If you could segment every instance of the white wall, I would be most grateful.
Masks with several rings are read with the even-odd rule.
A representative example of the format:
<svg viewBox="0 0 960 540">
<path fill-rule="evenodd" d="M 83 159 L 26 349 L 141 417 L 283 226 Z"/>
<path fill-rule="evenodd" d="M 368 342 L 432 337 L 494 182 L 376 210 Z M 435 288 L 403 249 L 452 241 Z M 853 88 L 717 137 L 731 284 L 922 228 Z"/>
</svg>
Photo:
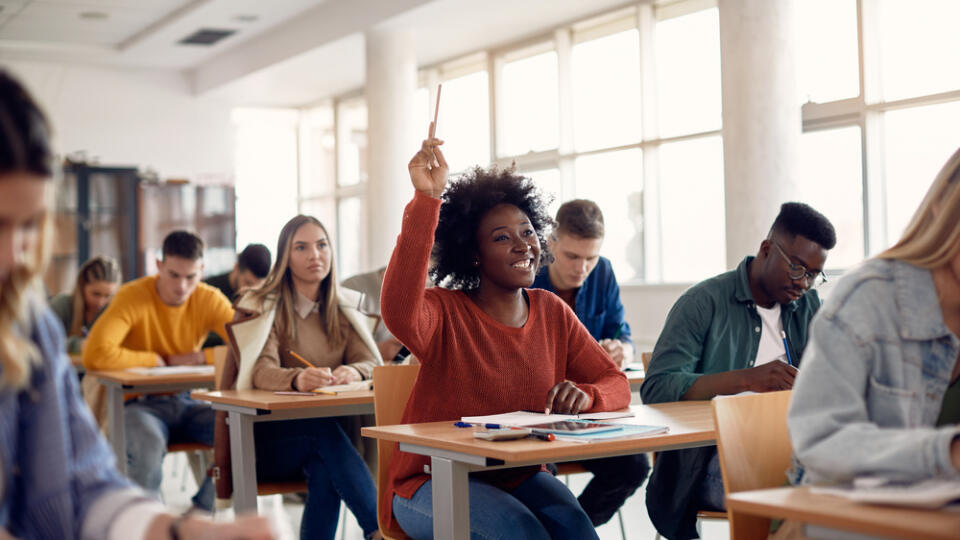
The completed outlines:
<svg viewBox="0 0 960 540">
<path fill-rule="evenodd" d="M 632 336 L 637 352 L 652 351 L 657 338 L 663 327 L 667 314 L 674 303 L 691 284 L 659 284 L 655 285 L 621 285 L 621 301 L 625 308 L 625 318 L 631 326 Z"/>
<path fill-rule="evenodd" d="M 69 64 L 4 59 L 0 55 L 0 64 L 22 80 L 44 107 L 52 122 L 57 153 L 66 154 L 82 150 L 103 165 L 134 166 L 156 170 L 160 179 L 183 178 L 200 183 L 233 183 L 234 159 L 234 133 L 231 121 L 231 104 L 223 100 L 193 97 L 188 79 L 177 71 L 127 70 Z"/>
</svg>

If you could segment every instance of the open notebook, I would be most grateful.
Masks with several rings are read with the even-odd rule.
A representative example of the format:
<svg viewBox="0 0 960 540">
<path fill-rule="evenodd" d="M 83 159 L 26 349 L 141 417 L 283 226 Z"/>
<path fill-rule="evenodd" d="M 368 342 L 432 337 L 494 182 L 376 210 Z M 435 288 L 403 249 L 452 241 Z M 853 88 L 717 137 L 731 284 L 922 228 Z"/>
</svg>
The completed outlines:
<svg viewBox="0 0 960 540">
<path fill-rule="evenodd" d="M 577 415 L 549 414 L 527 411 L 514 411 L 514 412 L 491 415 L 462 417 L 460 421 L 473 424 L 499 424 L 513 426 L 525 426 L 550 422 L 570 420 L 607 420 L 621 418 L 633 417 L 635 415 L 630 411 L 586 413 Z"/>
</svg>

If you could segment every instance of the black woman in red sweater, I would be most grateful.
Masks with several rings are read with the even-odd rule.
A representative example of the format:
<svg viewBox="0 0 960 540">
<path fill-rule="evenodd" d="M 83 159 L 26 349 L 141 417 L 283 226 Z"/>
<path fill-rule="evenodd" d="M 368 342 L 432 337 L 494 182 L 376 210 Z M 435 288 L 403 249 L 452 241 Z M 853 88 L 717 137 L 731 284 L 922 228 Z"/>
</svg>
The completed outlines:
<svg viewBox="0 0 960 540">
<path fill-rule="evenodd" d="M 564 302 L 548 291 L 529 289 L 540 265 L 549 257 L 544 238 L 550 223 L 545 201 L 531 180 L 505 170 L 478 168 L 447 185 L 448 168 L 437 138 L 426 139 L 407 167 L 415 192 L 403 215 L 402 229 L 385 275 L 381 303 L 382 317 L 388 328 L 421 361 L 420 371 L 403 415 L 404 424 L 458 419 L 462 416 L 495 414 L 524 409 L 569 413 L 614 410 L 628 406 L 631 397 L 627 380 Z M 470 477 L 470 525 L 473 538 L 597 538 L 596 532 L 572 493 L 541 466 L 476 473 Z M 390 490 L 394 493 L 392 508 L 380 508 L 384 519 L 396 520 L 408 535 L 417 539 L 432 538 L 432 494 L 427 457 L 398 451 L 390 465 Z M 429 273 L 438 287 L 424 288 L 433 249 L 433 265 Z"/>
</svg>

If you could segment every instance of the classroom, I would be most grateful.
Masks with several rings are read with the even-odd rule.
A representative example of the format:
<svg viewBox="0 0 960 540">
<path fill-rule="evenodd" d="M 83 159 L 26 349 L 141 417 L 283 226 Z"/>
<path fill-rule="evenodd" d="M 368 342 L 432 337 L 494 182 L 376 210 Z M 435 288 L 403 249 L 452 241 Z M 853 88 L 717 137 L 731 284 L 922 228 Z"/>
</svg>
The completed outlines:
<svg viewBox="0 0 960 540">
<path fill-rule="evenodd" d="M 0 375 L 0 538 L 596 538 L 600 539 L 957 538 L 960 482 L 960 74 L 956 69 L 960 2 L 944 0 L 0 0 Z"/>
</svg>

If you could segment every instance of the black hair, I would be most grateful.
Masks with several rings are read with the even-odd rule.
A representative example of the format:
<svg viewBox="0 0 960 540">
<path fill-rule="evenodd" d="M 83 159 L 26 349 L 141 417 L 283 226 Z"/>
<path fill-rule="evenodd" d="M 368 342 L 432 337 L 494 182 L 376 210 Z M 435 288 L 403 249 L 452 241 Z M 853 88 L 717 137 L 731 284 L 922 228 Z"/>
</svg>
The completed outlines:
<svg viewBox="0 0 960 540">
<path fill-rule="evenodd" d="M 201 259 L 203 256 L 204 243 L 197 235 L 191 232 L 182 230 L 178 230 L 170 233 L 166 236 L 163 242 L 162 250 L 163 260 L 170 256 L 175 256 L 194 261 Z"/>
<path fill-rule="evenodd" d="M 808 205 L 800 202 L 788 202 L 781 205 L 780 211 L 771 228 L 771 232 L 776 232 L 792 236 L 801 235 L 820 245 L 828 251 L 836 245 L 836 235 L 834 227 L 826 217 Z"/>
<path fill-rule="evenodd" d="M 52 153 L 50 143 L 50 128 L 46 117 L 24 87 L 5 71 L 0 68 L 0 173 L 25 172 L 45 178 L 52 177 Z"/>
<path fill-rule="evenodd" d="M 242 272 L 246 270 L 250 271 L 255 276 L 261 279 L 266 278 L 271 268 L 271 255 L 269 250 L 264 244 L 250 244 L 238 255 L 237 264 L 238 270 Z"/>
<path fill-rule="evenodd" d="M 479 286 L 480 278 L 479 269 L 472 263 L 478 250 L 477 231 L 481 219 L 493 208 L 501 204 L 510 204 L 516 206 L 529 218 L 541 244 L 540 267 L 552 260 L 545 239 L 552 223 L 546 207 L 550 199 L 539 191 L 531 179 L 517 174 L 512 168 L 501 170 L 494 166 L 488 169 L 477 167 L 455 180 L 451 181 L 441 197 L 443 201 L 436 230 L 432 256 L 434 264 L 430 274 L 435 283 L 450 289 L 470 290 Z"/>
</svg>

